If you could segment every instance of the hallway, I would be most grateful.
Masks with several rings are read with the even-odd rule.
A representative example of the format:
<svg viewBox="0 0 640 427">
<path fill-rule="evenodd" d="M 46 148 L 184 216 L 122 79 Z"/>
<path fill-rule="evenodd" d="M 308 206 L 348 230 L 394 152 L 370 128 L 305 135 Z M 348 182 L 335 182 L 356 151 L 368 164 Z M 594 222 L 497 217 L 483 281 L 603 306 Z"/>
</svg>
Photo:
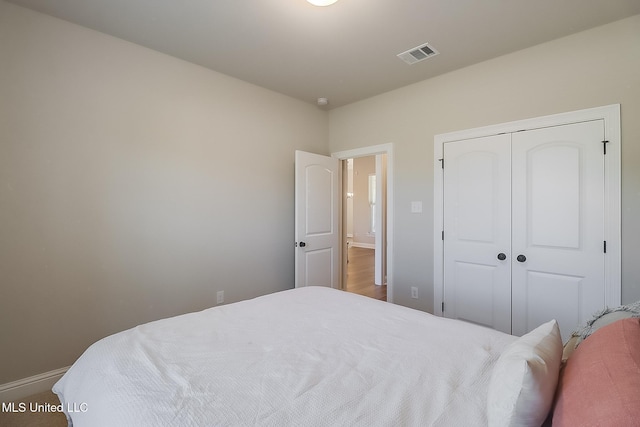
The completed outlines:
<svg viewBox="0 0 640 427">
<path fill-rule="evenodd" d="M 374 282 L 375 272 L 374 249 L 364 248 L 349 246 L 349 256 L 347 266 L 347 282 L 345 287 L 345 291 L 362 295 L 385 301 L 387 300 L 387 285 L 377 286 Z"/>
</svg>

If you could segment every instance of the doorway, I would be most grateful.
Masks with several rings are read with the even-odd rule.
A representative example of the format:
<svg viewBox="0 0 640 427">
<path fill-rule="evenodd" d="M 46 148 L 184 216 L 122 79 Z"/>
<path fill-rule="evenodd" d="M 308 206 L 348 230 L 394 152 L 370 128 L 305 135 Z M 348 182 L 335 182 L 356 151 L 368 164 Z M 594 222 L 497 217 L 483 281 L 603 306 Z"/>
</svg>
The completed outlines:
<svg viewBox="0 0 640 427">
<path fill-rule="evenodd" d="M 346 192 L 341 199 L 346 202 L 342 212 L 345 217 L 344 237 L 346 241 L 347 251 L 347 272 L 344 287 L 345 291 L 387 301 L 387 288 L 385 274 L 385 265 L 386 257 L 381 253 L 384 240 L 384 233 L 386 229 L 384 222 L 386 212 L 384 201 L 386 193 L 386 154 L 379 154 L 374 156 L 365 156 L 343 160 L 343 180 L 346 180 Z"/>
<path fill-rule="evenodd" d="M 341 209 L 342 237 L 342 289 L 348 290 L 347 276 L 351 267 L 351 279 L 361 276 L 358 280 L 370 280 L 372 265 L 374 272 L 374 281 L 379 280 L 377 287 L 378 295 L 386 286 L 386 301 L 393 302 L 393 242 L 393 210 L 386 207 L 393 206 L 393 144 L 384 144 L 373 146 L 333 153 L 332 157 L 342 161 L 342 178 L 343 205 Z M 353 240 L 347 236 L 348 221 L 347 208 L 348 203 L 347 193 L 355 193 L 355 191 L 348 191 L 348 159 L 357 159 L 366 157 L 385 158 L 383 179 L 377 178 L 375 185 L 377 192 L 377 196 L 374 204 L 378 218 L 383 218 L 382 224 L 373 230 L 373 237 L 377 234 L 379 238 L 375 239 L 374 248 L 368 247 L 357 247 L 363 245 L 352 245 Z M 362 196 L 369 200 L 369 173 L 367 179 L 366 194 Z M 381 276 L 376 278 L 376 270 Z M 384 190 L 384 197 L 380 194 Z M 368 208 L 374 210 L 373 205 Z M 359 271 L 366 270 L 366 274 Z M 384 267 L 376 269 L 376 266 Z"/>
</svg>

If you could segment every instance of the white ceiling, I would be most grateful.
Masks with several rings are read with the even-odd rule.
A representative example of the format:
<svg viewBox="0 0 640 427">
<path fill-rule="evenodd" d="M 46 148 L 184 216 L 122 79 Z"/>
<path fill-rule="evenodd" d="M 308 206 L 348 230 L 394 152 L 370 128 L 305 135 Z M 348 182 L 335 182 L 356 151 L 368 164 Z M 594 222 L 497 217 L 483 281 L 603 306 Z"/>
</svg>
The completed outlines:
<svg viewBox="0 0 640 427">
<path fill-rule="evenodd" d="M 315 7 L 303 0 L 8 0 L 14 3 L 124 39 L 311 103 L 319 97 L 329 98 L 329 108 L 344 105 L 488 59 L 640 13 L 640 0 L 341 0 L 329 7 Z M 439 51 L 439 55 L 413 65 L 408 65 L 395 56 L 400 53 L 427 42 Z"/>
</svg>

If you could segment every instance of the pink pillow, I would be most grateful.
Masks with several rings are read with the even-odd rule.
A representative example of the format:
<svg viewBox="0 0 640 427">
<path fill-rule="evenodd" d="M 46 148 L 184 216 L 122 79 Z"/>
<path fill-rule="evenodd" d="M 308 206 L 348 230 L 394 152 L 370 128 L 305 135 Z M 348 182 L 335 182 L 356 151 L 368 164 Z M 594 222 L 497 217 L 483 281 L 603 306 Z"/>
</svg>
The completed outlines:
<svg viewBox="0 0 640 427">
<path fill-rule="evenodd" d="M 631 318 L 617 321 L 599 329 L 582 342 L 569 359 L 560 377 L 556 398 L 556 404 L 553 414 L 553 426 L 640 426 L 640 318 Z"/>
</svg>

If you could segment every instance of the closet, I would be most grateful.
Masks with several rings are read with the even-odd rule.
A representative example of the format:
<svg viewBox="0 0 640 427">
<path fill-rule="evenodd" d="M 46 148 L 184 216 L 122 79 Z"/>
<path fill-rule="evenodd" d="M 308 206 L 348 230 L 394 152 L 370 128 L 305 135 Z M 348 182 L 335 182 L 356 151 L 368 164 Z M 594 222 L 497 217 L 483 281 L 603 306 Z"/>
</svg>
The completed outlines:
<svg viewBox="0 0 640 427">
<path fill-rule="evenodd" d="M 442 146 L 442 314 L 521 336 L 554 317 L 558 320 L 564 340 L 568 339 L 571 331 L 607 304 L 607 261 L 606 246 L 608 230 L 605 218 L 608 209 L 605 172 L 606 126 L 604 119 L 599 119 L 471 138 L 445 141 Z"/>
</svg>

